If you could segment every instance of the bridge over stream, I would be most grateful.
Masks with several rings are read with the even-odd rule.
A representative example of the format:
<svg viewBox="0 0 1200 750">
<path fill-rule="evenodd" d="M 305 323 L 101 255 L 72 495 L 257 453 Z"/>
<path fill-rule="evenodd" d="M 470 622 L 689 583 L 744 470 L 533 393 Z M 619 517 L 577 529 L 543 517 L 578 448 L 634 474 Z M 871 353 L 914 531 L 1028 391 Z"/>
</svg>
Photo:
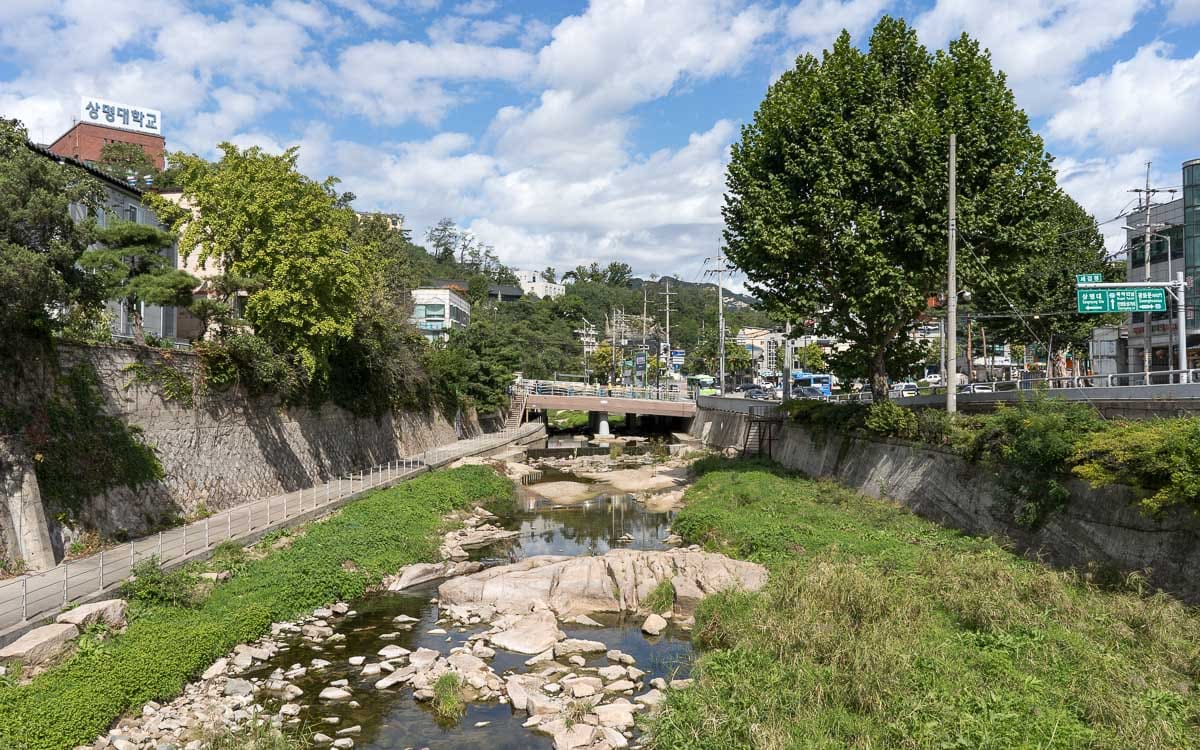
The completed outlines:
<svg viewBox="0 0 1200 750">
<path fill-rule="evenodd" d="M 693 394 L 685 385 L 675 384 L 659 387 L 591 385 L 575 382 L 520 379 L 513 384 L 512 411 L 509 416 L 510 422 L 521 420 L 529 411 L 562 410 L 588 411 L 593 434 L 610 435 L 608 416 L 611 412 L 627 414 L 627 425 L 632 417 L 647 415 L 660 417 L 691 418 L 696 414 L 696 402 Z"/>
</svg>

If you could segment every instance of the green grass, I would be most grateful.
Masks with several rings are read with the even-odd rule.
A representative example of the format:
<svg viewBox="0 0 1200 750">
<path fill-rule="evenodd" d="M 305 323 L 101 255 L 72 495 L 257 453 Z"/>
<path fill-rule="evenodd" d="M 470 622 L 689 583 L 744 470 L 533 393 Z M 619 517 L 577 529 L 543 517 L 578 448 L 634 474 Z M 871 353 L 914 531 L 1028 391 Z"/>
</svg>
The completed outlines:
<svg viewBox="0 0 1200 750">
<path fill-rule="evenodd" d="M 455 722 L 463 716 L 466 710 L 460 677 L 456 673 L 448 672 L 438 677 L 433 686 L 434 695 L 431 704 L 435 714 L 443 721 Z"/>
<path fill-rule="evenodd" d="M 786 474 L 763 462 L 706 461 L 673 528 L 691 542 L 768 565 L 772 579 L 764 592 L 727 592 L 706 599 L 698 610 L 693 638 L 701 652 L 692 689 L 669 692 L 666 709 L 654 725 L 651 746 L 658 749 L 805 748 L 1099 748 L 1151 750 L 1200 747 L 1200 615 L 1166 596 L 1094 588 L 1073 576 L 1014 556 L 990 540 L 971 538 L 924 521 L 906 511 L 833 485 Z"/>
<path fill-rule="evenodd" d="M 569 430 L 587 428 L 589 421 L 587 411 L 573 410 L 548 410 L 547 417 L 551 426 L 556 428 Z M 625 414 L 609 413 L 609 425 L 623 424 L 625 420 Z"/>
<path fill-rule="evenodd" d="M 652 591 L 642 600 L 641 605 L 643 609 L 657 613 L 667 611 L 673 608 L 675 597 L 675 590 L 670 579 L 664 579 L 658 583 Z"/>
<path fill-rule="evenodd" d="M 105 648 L 89 655 L 81 654 L 44 673 L 25 686 L 0 688 L 0 746 L 34 750 L 59 750 L 91 742 L 124 712 L 150 701 L 174 698 L 188 681 L 237 644 L 253 640 L 267 632 L 271 623 L 289 619 L 322 604 L 360 596 L 373 584 L 404 565 L 433 558 L 444 513 L 513 492 L 511 483 L 486 467 L 467 467 L 429 474 L 370 495 L 351 504 L 327 520 L 314 523 L 288 547 L 246 564 L 241 572 L 191 609 L 150 603 L 134 607 L 128 631 L 105 642 Z"/>
<path fill-rule="evenodd" d="M 313 745 L 301 732 L 284 732 L 265 723 L 253 725 L 243 730 L 226 730 L 210 734 L 203 739 L 207 750 L 309 750 Z"/>
</svg>

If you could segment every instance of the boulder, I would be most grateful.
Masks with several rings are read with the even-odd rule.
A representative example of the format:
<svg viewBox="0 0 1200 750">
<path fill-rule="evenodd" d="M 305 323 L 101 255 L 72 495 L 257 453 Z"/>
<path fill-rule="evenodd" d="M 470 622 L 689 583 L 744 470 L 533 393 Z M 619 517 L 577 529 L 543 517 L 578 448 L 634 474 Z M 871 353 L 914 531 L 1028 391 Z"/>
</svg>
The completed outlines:
<svg viewBox="0 0 1200 750">
<path fill-rule="evenodd" d="M 440 563 L 422 563 L 405 566 L 396 575 L 385 580 L 384 585 L 386 590 L 395 592 L 433 581 L 458 576 L 470 574 L 479 571 L 483 567 L 481 563 L 466 561 L 458 562 L 444 561 Z"/>
<path fill-rule="evenodd" d="M 17 640 L 0 650 L 0 662 L 15 660 L 26 666 L 44 666 L 63 653 L 80 632 L 73 624 L 57 623 L 37 628 L 27 633 Z"/>
<path fill-rule="evenodd" d="M 512 626 L 488 637 L 493 646 L 510 651 L 527 654 L 539 654 L 553 647 L 555 643 L 563 637 L 553 613 L 545 610 L 540 610 L 520 617 Z"/>
<path fill-rule="evenodd" d="M 554 645 L 554 654 L 556 658 L 576 654 L 606 652 L 607 646 L 603 642 L 571 638 L 560 641 Z"/>
<path fill-rule="evenodd" d="M 511 675 L 505 678 L 505 688 L 511 704 L 515 710 L 523 711 L 527 709 L 528 696 L 544 684 L 545 678 L 534 675 Z"/>
<path fill-rule="evenodd" d="M 113 599 L 82 605 L 56 616 L 56 623 L 73 625 L 81 631 L 95 622 L 101 622 L 113 629 L 123 628 L 126 624 L 126 615 L 127 605 L 124 599 Z"/>
<path fill-rule="evenodd" d="M 545 602 L 563 620 L 598 612 L 635 612 L 641 610 L 641 603 L 661 581 L 671 581 L 683 596 L 678 597 L 677 606 L 685 613 L 693 609 L 699 597 L 727 589 L 758 590 L 767 582 L 767 571 L 763 566 L 697 550 L 679 549 L 656 551 L 617 549 L 600 556 L 567 557 L 561 556 L 537 556 L 509 565 L 495 567 L 446 581 L 439 588 L 439 603 L 443 606 L 478 608 L 490 607 L 501 613 L 526 613 Z"/>
<path fill-rule="evenodd" d="M 646 619 L 641 626 L 641 630 L 645 633 L 654 636 L 660 635 L 667 628 L 667 622 L 664 618 L 657 614 L 651 614 Z"/>
</svg>

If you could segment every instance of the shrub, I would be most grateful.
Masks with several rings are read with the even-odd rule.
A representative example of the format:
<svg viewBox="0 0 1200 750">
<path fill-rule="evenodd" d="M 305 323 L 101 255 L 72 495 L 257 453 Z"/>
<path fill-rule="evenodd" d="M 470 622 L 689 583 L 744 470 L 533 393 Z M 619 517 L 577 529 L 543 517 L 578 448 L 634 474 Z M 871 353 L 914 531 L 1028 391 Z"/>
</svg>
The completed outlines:
<svg viewBox="0 0 1200 750">
<path fill-rule="evenodd" d="M 1159 419 L 1133 422 L 1123 421 L 1109 424 L 1107 429 L 1088 433 L 1077 445 L 1071 459 L 1075 465 L 1073 472 L 1098 487 L 1117 483 L 1134 484 L 1154 492 L 1140 503 L 1146 512 L 1157 514 L 1170 506 L 1183 505 L 1200 511 L 1200 417 L 1183 419 Z"/>
<path fill-rule="evenodd" d="M 865 426 L 867 406 L 861 403 L 840 403 L 811 399 L 789 401 L 785 407 L 793 420 L 816 431 L 849 431 L 861 429 Z"/>
<path fill-rule="evenodd" d="M 890 401 L 884 401 L 873 404 L 868 408 L 865 423 L 867 430 L 878 435 L 910 439 L 917 436 L 918 421 L 917 416 L 912 410 L 898 405 Z"/>
<path fill-rule="evenodd" d="M 152 557 L 133 566 L 132 577 L 121 586 L 122 595 L 127 599 L 149 605 L 157 605 L 173 607 L 191 607 L 198 604 L 196 590 L 197 578 L 187 567 L 168 572 L 161 567 L 156 557 Z"/>
</svg>

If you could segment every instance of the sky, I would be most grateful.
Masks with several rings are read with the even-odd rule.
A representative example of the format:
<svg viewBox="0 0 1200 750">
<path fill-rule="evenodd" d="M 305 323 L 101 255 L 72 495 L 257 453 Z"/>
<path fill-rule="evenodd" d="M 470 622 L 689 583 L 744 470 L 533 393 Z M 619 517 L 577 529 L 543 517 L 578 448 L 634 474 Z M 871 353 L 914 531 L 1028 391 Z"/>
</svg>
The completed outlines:
<svg viewBox="0 0 1200 750">
<path fill-rule="evenodd" d="M 772 83 L 801 53 L 821 54 L 844 28 L 861 44 L 882 13 L 908 18 L 928 48 L 938 48 L 965 31 L 983 41 L 1057 160 L 1060 184 L 1101 222 L 1112 249 L 1120 246 L 1120 221 L 1109 221 L 1130 207 L 1149 160 L 1155 187 L 1179 187 L 1182 161 L 1200 155 L 1200 0 L 798 0 L 621 0 L 504 2 L 500 0 L 154 0 L 0 0 L 0 116 L 21 119 L 35 141 L 49 143 L 71 126 L 85 95 L 161 110 L 168 148 L 213 157 L 220 141 L 277 151 L 299 145 L 299 167 L 315 179 L 335 174 L 357 197 L 356 208 L 402 213 L 417 239 L 441 217 L 453 218 L 515 267 L 569 269 L 580 263 L 625 261 L 640 275 L 655 273 L 697 281 L 720 244 L 724 172 L 730 149 Z"/>
</svg>

